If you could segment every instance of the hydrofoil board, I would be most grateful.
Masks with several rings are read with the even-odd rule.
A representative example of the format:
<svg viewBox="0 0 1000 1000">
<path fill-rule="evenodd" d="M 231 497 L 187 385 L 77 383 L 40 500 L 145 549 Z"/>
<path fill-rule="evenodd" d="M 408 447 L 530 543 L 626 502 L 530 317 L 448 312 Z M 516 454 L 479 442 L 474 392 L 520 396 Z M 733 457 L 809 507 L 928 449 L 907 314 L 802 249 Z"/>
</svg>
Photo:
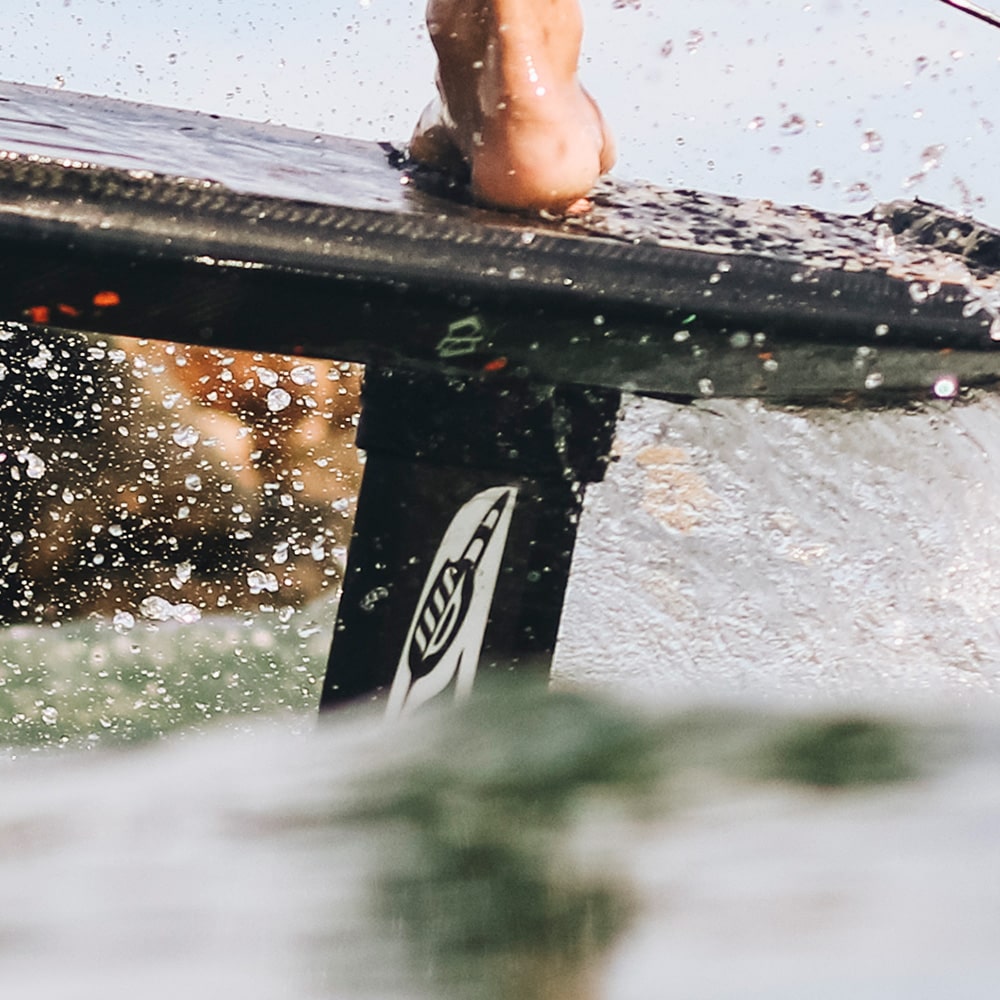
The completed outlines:
<svg viewBox="0 0 1000 1000">
<path fill-rule="evenodd" d="M 1000 235 L 921 203 L 899 203 L 852 217 L 606 179 L 597 187 L 589 214 L 566 220 L 493 212 L 469 205 L 459 187 L 414 168 L 394 146 L 0 82 L 0 322 L 137 336 L 531 380 L 681 398 L 718 395 L 811 399 L 848 395 L 877 401 L 889 393 L 926 394 L 950 378 L 955 385 L 990 384 L 1000 375 L 1000 291 Z"/>
</svg>

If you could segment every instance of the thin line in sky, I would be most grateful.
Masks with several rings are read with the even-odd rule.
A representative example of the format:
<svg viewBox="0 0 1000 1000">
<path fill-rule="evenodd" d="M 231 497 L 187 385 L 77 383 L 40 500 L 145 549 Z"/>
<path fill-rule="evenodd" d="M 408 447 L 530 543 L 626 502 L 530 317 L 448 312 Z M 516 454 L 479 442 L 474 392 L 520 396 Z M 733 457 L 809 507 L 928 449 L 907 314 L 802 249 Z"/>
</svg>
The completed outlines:
<svg viewBox="0 0 1000 1000">
<path fill-rule="evenodd" d="M 1000 15 L 997 15 L 976 4 L 962 0 L 941 0 L 946 4 L 954 8 L 969 14 L 995 27 L 1000 28 Z"/>
</svg>

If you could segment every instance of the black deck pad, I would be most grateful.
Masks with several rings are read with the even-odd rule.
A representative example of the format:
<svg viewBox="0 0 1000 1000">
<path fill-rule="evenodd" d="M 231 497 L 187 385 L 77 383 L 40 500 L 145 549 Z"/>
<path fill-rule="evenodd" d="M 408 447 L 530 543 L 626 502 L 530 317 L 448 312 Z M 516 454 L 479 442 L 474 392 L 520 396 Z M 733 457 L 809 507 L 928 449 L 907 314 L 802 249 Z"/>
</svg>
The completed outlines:
<svg viewBox="0 0 1000 1000">
<path fill-rule="evenodd" d="M 449 185 L 404 164 L 396 147 L 14 84 L 0 84 L 0 317 L 14 333 L 20 324 L 193 342 L 584 385 L 684 398 L 717 394 L 805 399 L 848 396 L 877 401 L 892 393 L 923 394 L 942 384 L 990 384 L 1000 376 L 1000 234 L 921 203 L 894 203 L 861 216 L 840 216 L 761 202 L 605 180 L 594 191 L 592 212 L 564 220 L 480 210 Z"/>
</svg>

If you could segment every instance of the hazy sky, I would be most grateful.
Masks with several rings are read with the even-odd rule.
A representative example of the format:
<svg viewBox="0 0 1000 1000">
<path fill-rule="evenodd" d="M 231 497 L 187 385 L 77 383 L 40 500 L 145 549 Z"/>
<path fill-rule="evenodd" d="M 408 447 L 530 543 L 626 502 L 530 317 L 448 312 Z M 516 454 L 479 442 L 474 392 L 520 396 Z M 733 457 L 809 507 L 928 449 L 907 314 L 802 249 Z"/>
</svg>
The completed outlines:
<svg viewBox="0 0 1000 1000">
<path fill-rule="evenodd" d="M 918 195 L 1000 224 L 1000 32 L 933 0 L 721 0 L 583 0 L 587 23 L 583 79 L 603 105 L 620 141 L 619 176 L 843 210 L 861 210 L 877 200 Z M 6 0 L 0 52 L 1 78 L 275 121 L 357 137 L 404 139 L 431 92 L 432 56 L 422 21 L 423 0 L 355 0 L 329 5 L 295 0 Z"/>
</svg>

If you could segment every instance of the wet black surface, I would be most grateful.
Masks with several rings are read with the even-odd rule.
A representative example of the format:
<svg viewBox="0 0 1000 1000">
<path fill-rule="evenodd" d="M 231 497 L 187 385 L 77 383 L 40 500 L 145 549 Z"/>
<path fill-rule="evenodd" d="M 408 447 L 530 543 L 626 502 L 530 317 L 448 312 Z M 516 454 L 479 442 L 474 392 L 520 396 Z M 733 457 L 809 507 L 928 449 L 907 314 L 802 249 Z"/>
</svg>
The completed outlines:
<svg viewBox="0 0 1000 1000">
<path fill-rule="evenodd" d="M 85 329 L 465 371 L 503 372 L 553 382 L 575 382 L 665 396 L 756 395 L 786 398 L 931 392 L 944 375 L 963 385 L 991 383 L 1000 373 L 1000 294 L 996 287 L 998 234 L 919 203 L 890 205 L 864 216 L 836 216 L 807 209 L 605 179 L 597 186 L 589 214 L 565 220 L 498 213 L 470 206 L 461 189 L 407 166 L 396 147 L 11 84 L 0 84 L 0 318 Z M 121 301 L 112 308 L 95 306 L 101 291 L 114 290 Z"/>
</svg>

